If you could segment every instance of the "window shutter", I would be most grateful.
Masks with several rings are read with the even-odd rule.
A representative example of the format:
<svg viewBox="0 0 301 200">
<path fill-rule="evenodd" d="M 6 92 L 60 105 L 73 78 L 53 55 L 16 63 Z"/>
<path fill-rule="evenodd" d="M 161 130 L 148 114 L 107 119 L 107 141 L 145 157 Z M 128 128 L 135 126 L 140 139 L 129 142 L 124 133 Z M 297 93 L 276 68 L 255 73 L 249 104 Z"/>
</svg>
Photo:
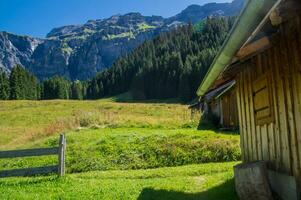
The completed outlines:
<svg viewBox="0 0 301 200">
<path fill-rule="evenodd" d="M 274 118 L 273 113 L 273 106 L 271 88 L 270 88 L 268 72 L 253 82 L 253 93 L 254 109 L 256 121 L 257 125 L 261 125 L 273 122 Z"/>
</svg>

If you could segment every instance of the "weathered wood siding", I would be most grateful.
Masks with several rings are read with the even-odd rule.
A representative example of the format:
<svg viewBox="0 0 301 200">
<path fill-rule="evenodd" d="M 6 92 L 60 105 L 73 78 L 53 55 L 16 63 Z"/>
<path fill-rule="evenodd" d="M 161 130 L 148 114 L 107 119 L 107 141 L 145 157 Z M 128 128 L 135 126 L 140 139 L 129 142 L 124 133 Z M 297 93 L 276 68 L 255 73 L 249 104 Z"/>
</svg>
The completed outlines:
<svg viewBox="0 0 301 200">
<path fill-rule="evenodd" d="M 233 89 L 229 91 L 225 95 L 221 97 L 221 105 L 222 113 L 221 115 L 222 119 L 221 124 L 225 127 L 230 127 L 237 128 L 239 124 L 238 117 L 237 104 L 236 93 L 234 89 Z"/>
<path fill-rule="evenodd" d="M 241 135 L 241 144 L 243 159 L 245 162 L 259 160 L 263 160 L 270 161 L 269 167 L 277 171 L 290 174 L 300 178 L 301 158 L 301 17 L 297 17 L 281 25 L 279 32 L 272 40 L 272 47 L 246 61 L 241 67 L 242 71 L 236 76 L 237 88 L 238 109 Z M 254 98 L 254 82 L 264 75 L 268 75 L 268 88 L 270 92 L 271 100 L 272 117 L 267 121 L 263 123 L 256 122 Z"/>
</svg>

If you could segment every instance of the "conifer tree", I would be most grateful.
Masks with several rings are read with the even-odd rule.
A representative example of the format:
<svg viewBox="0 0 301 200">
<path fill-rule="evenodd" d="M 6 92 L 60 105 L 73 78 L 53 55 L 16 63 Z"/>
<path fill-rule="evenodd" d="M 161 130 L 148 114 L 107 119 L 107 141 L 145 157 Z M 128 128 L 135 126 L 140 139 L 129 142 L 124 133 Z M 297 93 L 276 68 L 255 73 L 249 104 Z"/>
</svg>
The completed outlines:
<svg viewBox="0 0 301 200">
<path fill-rule="evenodd" d="M 16 100 L 25 99 L 24 91 L 23 87 L 24 75 L 22 68 L 20 65 L 17 65 L 12 69 L 9 80 L 10 86 L 10 99 L 12 100 Z"/>
<path fill-rule="evenodd" d="M 9 80 L 7 76 L 4 72 L 0 72 L 0 100 L 8 100 L 9 98 Z"/>
<path fill-rule="evenodd" d="M 74 81 L 71 86 L 71 98 L 77 100 L 83 100 L 84 96 L 83 91 L 83 86 L 81 82 L 79 81 Z"/>
<path fill-rule="evenodd" d="M 53 77 L 43 82 L 43 99 L 69 99 L 70 95 L 70 82 L 62 77 L 56 76 Z"/>
</svg>

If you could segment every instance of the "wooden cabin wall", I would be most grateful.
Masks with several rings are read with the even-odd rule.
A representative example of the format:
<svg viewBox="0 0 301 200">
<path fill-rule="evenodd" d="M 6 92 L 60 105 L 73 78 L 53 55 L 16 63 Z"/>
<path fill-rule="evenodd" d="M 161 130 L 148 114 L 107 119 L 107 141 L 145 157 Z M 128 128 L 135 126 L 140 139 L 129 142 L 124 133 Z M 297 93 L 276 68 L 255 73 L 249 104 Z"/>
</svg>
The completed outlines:
<svg viewBox="0 0 301 200">
<path fill-rule="evenodd" d="M 281 25 L 279 32 L 273 41 L 271 48 L 253 57 L 240 66 L 243 70 L 236 76 L 238 106 L 241 136 L 241 144 L 243 160 L 244 162 L 260 160 L 264 160 L 269 161 L 269 167 L 277 171 L 293 175 L 300 180 L 301 156 L 301 17 L 299 16 Z M 269 123 L 260 124 L 256 121 L 254 103 L 254 81 L 264 74 L 268 74 L 270 76 L 268 86 L 270 90 L 272 105 L 273 117 Z"/>
<path fill-rule="evenodd" d="M 233 89 L 229 91 L 224 95 L 221 98 L 221 113 L 222 111 L 221 117 L 222 121 L 221 123 L 224 127 L 228 127 L 228 128 L 232 127 L 233 128 L 237 128 L 239 124 L 238 120 L 237 101 L 236 97 L 236 93 L 235 89 Z"/>
<path fill-rule="evenodd" d="M 221 116 L 221 112 L 220 101 L 219 99 L 217 100 L 212 100 L 209 104 L 211 112 L 215 115 L 219 117 Z"/>
</svg>

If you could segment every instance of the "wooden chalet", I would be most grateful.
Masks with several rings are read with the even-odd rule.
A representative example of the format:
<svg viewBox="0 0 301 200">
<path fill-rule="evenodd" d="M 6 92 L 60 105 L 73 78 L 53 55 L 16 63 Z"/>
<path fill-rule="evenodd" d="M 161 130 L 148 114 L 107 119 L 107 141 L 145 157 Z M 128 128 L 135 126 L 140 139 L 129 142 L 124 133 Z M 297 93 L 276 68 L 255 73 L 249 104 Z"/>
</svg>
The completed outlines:
<svg viewBox="0 0 301 200">
<path fill-rule="evenodd" d="M 232 30 L 217 56 L 198 90 L 198 94 L 201 99 L 205 97 L 210 87 L 219 79 L 236 79 L 236 92 L 242 155 L 243 162 L 264 161 L 268 162 L 270 184 L 273 190 L 284 199 L 300 199 L 301 177 L 301 8 L 301 0 L 249 0 L 237 20 Z"/>
<path fill-rule="evenodd" d="M 206 92 L 200 100 L 197 107 L 202 114 L 202 120 L 208 120 L 208 116 L 213 115 L 219 120 L 218 124 L 219 128 L 224 129 L 231 129 L 231 130 L 235 129 L 239 126 L 238 119 L 238 113 L 236 103 L 236 94 L 234 89 L 236 84 L 235 80 L 219 80 L 215 82 L 215 83 L 208 92 Z M 196 108 L 195 106 L 190 108 Z"/>
</svg>

